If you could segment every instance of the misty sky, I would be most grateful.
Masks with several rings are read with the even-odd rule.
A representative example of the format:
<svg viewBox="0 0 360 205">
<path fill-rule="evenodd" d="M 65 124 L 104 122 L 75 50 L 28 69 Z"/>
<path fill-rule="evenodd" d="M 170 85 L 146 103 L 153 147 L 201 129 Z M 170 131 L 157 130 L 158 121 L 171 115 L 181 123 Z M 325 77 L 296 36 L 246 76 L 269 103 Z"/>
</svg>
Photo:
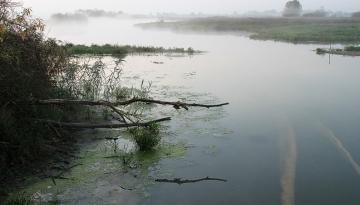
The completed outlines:
<svg viewBox="0 0 360 205">
<path fill-rule="evenodd" d="M 129 13 L 137 13 L 146 14 L 160 12 L 171 12 L 182 13 L 199 12 L 217 14 L 231 13 L 235 11 L 240 13 L 253 10 L 260 11 L 276 9 L 274 10 L 282 10 L 286 0 L 22 0 L 26 7 L 32 7 L 36 15 L 48 15 L 55 12 L 68 12 L 76 10 L 80 8 L 86 8 L 93 9 L 93 8 L 109 10 L 120 10 Z M 312 10 L 317 9 L 323 6 L 326 9 L 336 11 L 360 11 L 360 0 L 300 0 L 305 10 Z"/>
</svg>

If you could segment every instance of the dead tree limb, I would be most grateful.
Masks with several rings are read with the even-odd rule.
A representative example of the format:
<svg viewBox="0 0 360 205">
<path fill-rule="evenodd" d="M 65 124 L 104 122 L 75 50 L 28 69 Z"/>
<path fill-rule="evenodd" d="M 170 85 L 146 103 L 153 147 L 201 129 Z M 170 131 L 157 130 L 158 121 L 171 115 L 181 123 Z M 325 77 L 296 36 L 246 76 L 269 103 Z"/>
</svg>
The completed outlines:
<svg viewBox="0 0 360 205">
<path fill-rule="evenodd" d="M 51 124 L 52 126 L 64 128 L 81 129 L 88 129 L 107 128 L 111 129 L 114 128 L 122 128 L 141 127 L 146 127 L 154 123 L 157 123 L 166 121 L 170 121 L 172 119 L 169 117 L 165 118 L 164 118 L 147 122 L 130 123 L 118 124 L 107 123 L 101 124 L 80 123 L 61 122 L 57 121 L 41 119 L 37 119 L 37 121 L 45 123 Z"/>
<path fill-rule="evenodd" d="M 154 180 L 157 182 L 168 183 L 175 183 L 180 185 L 182 184 L 191 183 L 195 183 L 203 181 L 214 181 L 227 182 L 227 180 L 218 178 L 214 178 L 206 177 L 205 178 L 195 179 L 191 180 L 187 179 L 176 178 L 172 179 L 158 179 Z"/>
<path fill-rule="evenodd" d="M 60 99 L 56 99 L 38 100 L 33 102 L 32 104 L 45 105 L 77 105 L 98 106 L 107 106 L 113 109 L 113 107 L 120 106 L 125 106 L 130 105 L 136 103 L 156 104 L 163 105 L 170 105 L 174 107 L 175 109 L 179 109 L 183 108 L 187 110 L 191 107 L 196 107 L 211 108 L 224 106 L 229 104 L 230 103 L 226 103 L 210 105 L 194 103 L 186 103 L 178 101 L 178 102 L 163 101 L 143 98 L 134 98 L 129 100 L 125 101 L 112 102 L 100 100 L 100 101 L 75 100 Z"/>
</svg>

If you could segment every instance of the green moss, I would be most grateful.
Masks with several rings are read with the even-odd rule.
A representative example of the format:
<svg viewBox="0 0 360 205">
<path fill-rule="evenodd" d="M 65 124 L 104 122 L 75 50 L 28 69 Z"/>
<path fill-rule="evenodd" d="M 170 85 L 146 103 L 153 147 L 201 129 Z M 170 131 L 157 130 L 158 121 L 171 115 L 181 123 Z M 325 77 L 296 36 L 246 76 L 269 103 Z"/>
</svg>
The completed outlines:
<svg viewBox="0 0 360 205">
<path fill-rule="evenodd" d="M 161 160 L 165 158 L 179 157 L 185 155 L 187 148 L 186 143 L 177 143 L 163 142 L 158 145 L 157 148 L 151 151 L 145 152 L 136 151 L 131 141 L 126 139 L 129 137 L 124 137 L 116 141 L 110 140 L 96 141 L 83 145 L 79 154 L 78 155 L 78 159 L 72 162 L 73 165 L 77 165 L 68 172 L 63 175 L 62 176 L 68 179 L 56 179 L 52 180 L 51 178 L 45 179 L 32 178 L 27 180 L 28 187 L 23 190 L 23 192 L 31 196 L 35 193 L 40 193 L 43 195 L 50 193 L 55 196 L 75 187 L 88 187 L 95 183 L 98 178 L 105 175 L 105 173 L 120 172 L 123 170 L 128 170 L 130 164 L 135 164 L 136 170 L 130 169 L 139 173 L 143 176 L 137 176 L 137 180 L 144 180 L 139 182 L 142 187 L 146 186 L 146 184 L 150 184 L 148 177 L 148 172 L 149 168 Z M 96 139 L 100 137 L 119 136 L 118 131 L 108 131 L 106 132 L 102 132 L 87 134 L 83 134 L 83 137 Z M 122 160 L 127 157 L 128 162 L 125 164 Z M 143 188 L 138 187 L 140 191 Z"/>
<path fill-rule="evenodd" d="M 156 162 L 163 158 L 167 158 L 180 157 L 185 155 L 187 149 L 187 145 L 184 143 L 177 143 L 173 144 L 171 143 L 167 143 L 163 142 L 165 143 L 160 144 L 156 150 L 153 150 L 149 152 L 137 152 L 134 158 L 140 162 L 141 162 L 143 168 L 147 168 L 152 165 Z"/>
</svg>

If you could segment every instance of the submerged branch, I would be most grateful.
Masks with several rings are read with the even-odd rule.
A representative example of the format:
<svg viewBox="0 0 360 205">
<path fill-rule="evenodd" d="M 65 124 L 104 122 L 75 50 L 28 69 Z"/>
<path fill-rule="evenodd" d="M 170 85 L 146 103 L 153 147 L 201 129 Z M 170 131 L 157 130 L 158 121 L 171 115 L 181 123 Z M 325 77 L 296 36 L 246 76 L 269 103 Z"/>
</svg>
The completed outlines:
<svg viewBox="0 0 360 205">
<path fill-rule="evenodd" d="M 194 103 L 186 103 L 178 101 L 179 102 L 162 101 L 143 98 L 134 98 L 126 101 L 111 102 L 107 101 L 101 101 L 103 100 L 98 101 L 76 100 L 56 99 L 40 100 L 33 102 L 33 104 L 44 105 L 77 105 L 98 106 L 107 106 L 112 108 L 115 106 L 125 106 L 130 105 L 136 103 L 156 104 L 163 105 L 170 105 L 174 107 L 175 109 L 179 109 L 183 108 L 187 110 L 190 109 L 187 107 L 199 107 L 208 108 L 219 107 L 227 105 L 230 103 L 226 103 L 210 105 Z"/>
<path fill-rule="evenodd" d="M 166 121 L 170 121 L 172 119 L 169 117 L 165 118 L 164 118 L 147 122 L 130 123 L 122 124 L 115 124 L 109 123 L 99 124 L 79 123 L 62 122 L 56 121 L 51 120 L 37 119 L 37 121 L 45 123 L 51 124 L 52 126 L 65 128 L 82 129 L 88 129 L 107 128 L 111 128 L 109 129 L 116 128 L 121 128 L 140 127 L 146 127 L 154 123 L 157 123 Z"/>
<path fill-rule="evenodd" d="M 227 180 L 218 178 L 214 178 L 207 177 L 203 178 L 190 180 L 188 179 L 184 179 L 184 180 L 180 178 L 168 179 L 158 179 L 154 180 L 157 182 L 168 183 L 175 183 L 180 185 L 182 184 L 191 183 L 195 183 L 203 181 L 214 181 L 227 182 Z"/>
</svg>

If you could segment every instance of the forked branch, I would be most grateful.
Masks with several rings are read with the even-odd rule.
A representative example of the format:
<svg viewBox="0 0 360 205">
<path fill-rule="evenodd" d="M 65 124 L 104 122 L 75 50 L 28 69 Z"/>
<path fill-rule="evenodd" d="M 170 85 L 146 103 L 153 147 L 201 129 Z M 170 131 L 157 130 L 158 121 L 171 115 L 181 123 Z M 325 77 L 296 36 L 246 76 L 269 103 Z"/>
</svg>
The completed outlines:
<svg viewBox="0 0 360 205">
<path fill-rule="evenodd" d="M 129 100 L 123 101 L 112 102 L 100 100 L 100 101 L 75 100 L 59 99 L 38 100 L 33 102 L 33 104 L 44 105 L 77 105 L 98 106 L 106 106 L 110 107 L 125 106 L 130 105 L 136 103 L 155 104 L 164 105 L 168 105 L 172 106 L 176 109 L 180 109 L 183 108 L 187 110 L 191 107 L 196 107 L 211 108 L 224 106 L 230 104 L 228 103 L 216 104 L 210 105 L 194 103 L 187 103 L 178 101 L 178 102 L 163 101 L 143 98 L 134 98 Z"/>
</svg>

